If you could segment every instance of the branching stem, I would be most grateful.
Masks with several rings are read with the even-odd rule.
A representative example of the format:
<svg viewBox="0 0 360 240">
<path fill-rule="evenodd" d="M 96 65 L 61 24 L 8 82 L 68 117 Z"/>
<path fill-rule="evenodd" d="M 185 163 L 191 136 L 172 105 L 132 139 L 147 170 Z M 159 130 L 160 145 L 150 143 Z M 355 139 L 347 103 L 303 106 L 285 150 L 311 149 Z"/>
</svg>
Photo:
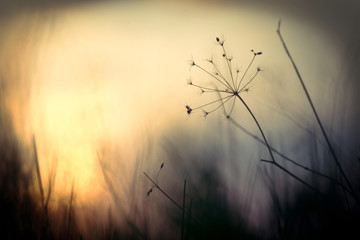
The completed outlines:
<svg viewBox="0 0 360 240">
<path fill-rule="evenodd" d="M 271 157 L 271 159 L 274 163 L 276 162 L 271 149 L 269 144 L 261 127 L 257 119 L 249 107 L 240 95 L 236 95 L 244 105 L 252 117 L 261 133 L 262 136 L 267 147 Z"/>
<path fill-rule="evenodd" d="M 352 194 L 359 204 L 360 204 L 360 200 L 353 189 L 351 184 L 340 163 L 331 144 L 326 132 L 318 115 L 310 96 L 308 92 L 304 82 L 298 69 L 292 57 L 282 36 L 280 31 L 281 21 L 279 21 L 278 26 L 277 32 L 279 36 L 281 42 L 283 46 L 285 51 L 289 58 L 293 66 L 295 71 L 304 91 L 310 105 L 317 121 L 320 128 L 327 144 L 332 155 L 336 165 L 340 171 L 341 174 L 345 180 Z"/>
</svg>

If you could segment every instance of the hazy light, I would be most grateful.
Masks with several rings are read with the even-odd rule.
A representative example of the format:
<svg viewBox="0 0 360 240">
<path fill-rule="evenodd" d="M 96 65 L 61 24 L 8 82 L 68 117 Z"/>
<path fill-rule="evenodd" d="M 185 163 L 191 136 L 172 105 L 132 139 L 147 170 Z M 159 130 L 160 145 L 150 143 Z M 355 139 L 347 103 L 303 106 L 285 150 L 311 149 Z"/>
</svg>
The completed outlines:
<svg viewBox="0 0 360 240">
<path fill-rule="evenodd" d="M 184 105 L 197 104 L 207 98 L 198 96 L 197 92 L 186 87 L 186 77 L 208 81 L 199 72 L 188 72 L 187 60 L 192 57 L 200 62 L 210 56 L 220 61 L 216 56 L 218 49 L 215 43 L 215 36 L 225 37 L 228 48 L 239 66 L 245 66 L 251 58 L 250 50 L 255 49 L 264 52 L 256 64 L 266 70 L 255 82 L 251 94 L 245 97 L 256 110 L 265 127 L 273 132 L 284 129 L 280 134 L 287 134 L 286 130 L 293 128 L 283 124 L 283 115 L 273 113 L 272 108 L 278 108 L 278 103 L 285 100 L 295 113 L 308 114 L 307 103 L 296 100 L 303 93 L 294 89 L 299 87 L 293 84 L 295 76 L 276 34 L 278 15 L 239 6 L 235 8 L 227 5 L 212 5 L 208 7 L 187 4 L 109 3 L 80 8 L 51 9 L 42 13 L 25 12 L 14 18 L 8 28 L 4 30 L 3 40 L 8 51 L 1 60 L 1 72 L 7 72 L 4 77 L 9 83 L 6 100 L 19 136 L 29 143 L 33 133 L 36 137 L 41 168 L 44 178 L 50 173 L 53 159 L 58 159 L 55 192 L 60 196 L 67 196 L 71 190 L 71 183 L 75 183 L 76 193 L 80 201 L 93 199 L 102 194 L 106 186 L 97 157 L 107 156 L 116 167 L 112 170 L 122 169 L 119 178 L 125 183 L 129 182 L 137 154 L 142 148 L 148 135 L 157 140 L 171 127 L 182 124 L 198 134 L 203 134 L 200 124 L 207 124 L 195 115 L 188 119 Z M 327 68 L 326 77 L 338 74 L 336 69 L 327 67 L 337 65 L 338 50 L 331 48 L 332 41 L 321 34 L 313 35 L 315 30 L 292 19 L 283 19 L 283 32 L 300 65 L 305 66 L 303 73 L 313 94 L 323 89 L 324 83 L 317 80 Z M 239 115 L 251 130 L 258 131 L 247 113 L 242 111 Z M 299 36 L 308 36 L 307 46 L 303 46 Z M 316 100 L 320 105 L 327 100 L 321 96 Z M 326 53 L 326 57 L 319 56 L 319 52 Z"/>
</svg>

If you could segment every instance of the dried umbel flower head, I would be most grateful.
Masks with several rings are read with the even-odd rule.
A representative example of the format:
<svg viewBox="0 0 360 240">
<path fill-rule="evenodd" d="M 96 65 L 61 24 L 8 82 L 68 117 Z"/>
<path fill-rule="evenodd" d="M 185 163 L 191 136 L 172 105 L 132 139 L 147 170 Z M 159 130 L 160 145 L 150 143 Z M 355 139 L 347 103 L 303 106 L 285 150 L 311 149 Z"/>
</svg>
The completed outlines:
<svg viewBox="0 0 360 240">
<path fill-rule="evenodd" d="M 216 99 L 198 107 L 193 108 L 187 105 L 186 104 L 187 113 L 190 114 L 195 111 L 201 109 L 203 112 L 205 117 L 214 112 L 218 109 L 222 107 L 225 117 L 232 122 L 237 124 L 231 117 L 237 99 L 244 105 L 256 124 L 269 151 L 271 158 L 271 162 L 275 164 L 275 160 L 269 145 L 262 129 L 256 117 L 244 100 L 241 95 L 244 92 L 249 92 L 250 85 L 262 70 L 260 67 L 257 67 L 255 73 L 248 78 L 248 73 L 256 57 L 264 54 L 260 51 L 251 50 L 253 57 L 245 70 L 240 76 L 240 70 L 233 67 L 232 62 L 233 58 L 228 55 L 224 46 L 224 41 L 217 37 L 216 40 L 217 44 L 221 47 L 221 54 L 222 58 L 225 63 L 227 70 L 221 72 L 214 60 L 208 61 L 211 64 L 212 70 L 208 70 L 191 60 L 191 67 L 197 68 L 213 80 L 215 84 L 214 87 L 210 87 L 202 86 L 192 81 L 190 85 L 199 89 L 204 93 L 216 93 Z M 230 108 L 227 109 L 224 105 L 230 102 Z"/>
<path fill-rule="evenodd" d="M 257 56 L 262 55 L 262 51 L 256 52 L 258 51 L 251 50 L 253 57 L 244 72 L 240 75 L 240 69 L 232 67 L 233 57 L 227 54 L 224 44 L 225 41 L 216 36 L 216 42 L 221 48 L 221 56 L 227 68 L 226 70 L 221 71 L 213 58 L 205 60 L 211 65 L 211 69 L 207 69 L 199 65 L 192 58 L 189 62 L 191 68 L 196 68 L 212 79 L 215 84 L 213 87 L 209 87 L 194 83 L 191 79 L 188 84 L 201 90 L 201 93 L 216 93 L 216 99 L 200 106 L 192 108 L 188 105 L 184 106 L 186 107 L 187 114 L 190 114 L 197 110 L 202 110 L 205 117 L 222 107 L 226 116 L 230 116 L 233 111 L 237 98 L 239 99 L 240 94 L 244 92 L 249 92 L 250 85 L 262 69 L 257 66 L 255 73 L 248 78 L 248 72 Z M 230 102 L 230 108 L 226 109 L 225 105 Z"/>
</svg>

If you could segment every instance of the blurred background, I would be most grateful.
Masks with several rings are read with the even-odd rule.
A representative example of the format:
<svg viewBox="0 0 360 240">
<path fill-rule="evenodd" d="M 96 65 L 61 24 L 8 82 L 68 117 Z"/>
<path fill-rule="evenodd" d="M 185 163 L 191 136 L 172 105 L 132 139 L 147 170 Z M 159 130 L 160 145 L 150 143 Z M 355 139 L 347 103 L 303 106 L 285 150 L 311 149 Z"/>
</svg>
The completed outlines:
<svg viewBox="0 0 360 240">
<path fill-rule="evenodd" d="M 38 1 L 31 3 L 19 1 L 0 1 L 0 125 L 1 133 L 0 198 L 2 211 L 1 230 L 5 238 L 19 238 L 150 239 L 186 238 L 191 239 L 265 239 L 317 238 L 329 235 L 342 237 L 355 233 L 359 218 L 359 201 L 342 186 L 346 184 L 332 157 L 294 70 L 276 31 L 281 18 L 281 33 L 294 59 L 342 166 L 355 191 L 359 193 L 358 175 L 360 151 L 359 106 L 360 38 L 358 10 L 360 6 L 356 1 L 273 1 L 136 1 Z M 277 167 L 259 159 L 270 159 L 267 148 L 253 137 L 261 138 L 260 131 L 243 105 L 236 103 L 232 116 L 238 125 L 233 124 L 218 110 L 204 118 L 201 110 L 188 115 L 185 106 L 195 107 L 213 101 L 218 95 L 204 94 L 198 89 L 186 84 L 188 80 L 208 87 L 212 80 L 206 73 L 189 65 L 190 59 L 212 72 L 207 59 L 211 58 L 220 66 L 225 66 L 220 46 L 216 44 L 216 37 L 226 40 L 224 45 L 234 64 L 243 73 L 253 56 L 251 50 L 262 51 L 248 71 L 255 74 L 257 66 L 263 69 L 242 96 L 259 121 L 272 147 L 298 163 L 327 175 L 330 179 L 319 176 L 296 166 L 278 155 L 274 156 L 280 164 L 319 190 L 314 192 Z M 182 211 L 157 188 L 143 173 L 147 174 L 177 203 L 183 206 L 184 180 L 187 180 L 186 199 L 186 221 L 182 218 Z M 181 227 L 185 222 L 185 233 L 181 234 Z"/>
</svg>

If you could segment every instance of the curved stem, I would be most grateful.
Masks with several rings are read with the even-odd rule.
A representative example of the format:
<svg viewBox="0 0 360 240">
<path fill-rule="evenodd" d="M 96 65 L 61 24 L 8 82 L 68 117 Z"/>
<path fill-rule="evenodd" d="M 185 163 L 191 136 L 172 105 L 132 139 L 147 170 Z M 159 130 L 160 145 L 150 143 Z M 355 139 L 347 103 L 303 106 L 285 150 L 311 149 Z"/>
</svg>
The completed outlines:
<svg viewBox="0 0 360 240">
<path fill-rule="evenodd" d="M 244 105 L 252 117 L 261 133 L 262 136 L 267 147 L 270 154 L 271 158 L 274 163 L 276 162 L 271 149 L 269 144 L 268 143 L 264 133 L 260 125 L 255 116 L 252 112 L 248 105 L 245 102 L 239 95 L 236 95 Z"/>
<path fill-rule="evenodd" d="M 269 146 L 273 153 L 275 153 L 284 159 L 288 161 L 296 166 L 301 168 L 314 174 L 324 178 L 338 185 L 344 189 L 347 192 L 351 194 L 351 191 L 343 184 L 335 179 L 325 174 L 305 166 L 295 161 L 283 154 L 279 151 L 270 145 L 271 146 Z M 254 134 L 250 132 L 233 119 L 234 118 L 228 117 L 229 121 L 238 128 L 243 131 L 243 132 L 256 140 L 266 146 L 266 143 L 260 138 Z"/>
</svg>

